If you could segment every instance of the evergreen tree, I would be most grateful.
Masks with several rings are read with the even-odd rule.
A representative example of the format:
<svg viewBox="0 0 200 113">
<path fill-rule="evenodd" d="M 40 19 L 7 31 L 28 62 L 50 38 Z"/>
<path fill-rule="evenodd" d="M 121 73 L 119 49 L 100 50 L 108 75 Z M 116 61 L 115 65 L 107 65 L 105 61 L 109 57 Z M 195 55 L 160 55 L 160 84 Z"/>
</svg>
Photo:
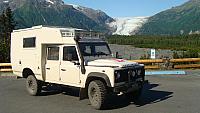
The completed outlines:
<svg viewBox="0 0 200 113">
<path fill-rule="evenodd" d="M 13 18 L 13 14 L 9 6 L 8 8 L 6 8 L 0 16 L 0 35 L 1 33 L 0 38 L 1 36 L 0 41 L 1 41 L 0 48 L 0 62 L 10 62 L 10 47 L 11 37 L 11 33 L 13 30 L 15 26 L 15 23 Z"/>
</svg>

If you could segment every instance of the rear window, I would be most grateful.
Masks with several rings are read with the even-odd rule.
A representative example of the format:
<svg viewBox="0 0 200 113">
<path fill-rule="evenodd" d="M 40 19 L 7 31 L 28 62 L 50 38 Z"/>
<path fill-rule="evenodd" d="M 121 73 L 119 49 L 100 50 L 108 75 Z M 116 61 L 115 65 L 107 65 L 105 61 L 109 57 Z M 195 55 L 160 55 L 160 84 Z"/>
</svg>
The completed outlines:
<svg viewBox="0 0 200 113">
<path fill-rule="evenodd" d="M 36 45 L 36 37 L 31 37 L 29 38 L 24 38 L 23 41 L 23 48 L 34 48 Z"/>
</svg>

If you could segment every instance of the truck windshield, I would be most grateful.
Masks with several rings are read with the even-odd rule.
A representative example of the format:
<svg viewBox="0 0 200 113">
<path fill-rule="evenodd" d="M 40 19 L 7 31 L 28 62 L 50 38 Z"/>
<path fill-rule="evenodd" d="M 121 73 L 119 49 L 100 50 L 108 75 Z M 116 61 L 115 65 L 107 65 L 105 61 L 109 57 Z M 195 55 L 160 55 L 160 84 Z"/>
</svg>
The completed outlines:
<svg viewBox="0 0 200 113">
<path fill-rule="evenodd" d="M 95 56 L 93 57 L 98 56 L 111 56 L 111 52 L 109 48 L 107 43 L 105 42 L 81 42 L 79 43 L 80 45 L 80 50 L 82 55 L 85 56 Z"/>
</svg>

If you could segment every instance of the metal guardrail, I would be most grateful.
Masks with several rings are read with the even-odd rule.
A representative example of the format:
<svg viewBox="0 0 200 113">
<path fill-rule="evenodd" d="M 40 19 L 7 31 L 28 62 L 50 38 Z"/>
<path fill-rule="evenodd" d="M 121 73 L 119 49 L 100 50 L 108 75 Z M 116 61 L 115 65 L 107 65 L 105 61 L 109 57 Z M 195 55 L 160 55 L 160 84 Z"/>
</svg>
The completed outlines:
<svg viewBox="0 0 200 113">
<path fill-rule="evenodd" d="M 154 59 L 138 60 L 129 60 L 131 61 L 145 64 L 145 69 L 177 69 L 192 68 L 200 68 L 200 58 L 184 58 L 182 59 Z"/>
<path fill-rule="evenodd" d="M 145 63 L 143 64 L 148 63 L 162 63 L 164 61 L 161 59 L 148 59 L 144 60 L 129 60 L 131 61 L 141 63 Z"/>
<path fill-rule="evenodd" d="M 200 58 L 186 58 L 182 59 L 154 59 L 138 60 L 131 60 L 129 61 L 141 63 L 145 65 L 145 69 L 176 69 L 193 68 L 200 68 Z M 12 67 L 11 63 L 0 63 L 0 72 L 12 72 L 12 68 L 10 67 Z M 177 64 L 179 63 L 188 63 L 186 64 Z"/>
<path fill-rule="evenodd" d="M 12 68 L 10 67 L 12 67 L 11 63 L 0 63 L 0 72 L 12 72 Z"/>
<path fill-rule="evenodd" d="M 174 63 L 183 62 L 200 62 L 200 58 L 185 58 L 183 59 L 170 59 L 170 62 Z"/>
</svg>

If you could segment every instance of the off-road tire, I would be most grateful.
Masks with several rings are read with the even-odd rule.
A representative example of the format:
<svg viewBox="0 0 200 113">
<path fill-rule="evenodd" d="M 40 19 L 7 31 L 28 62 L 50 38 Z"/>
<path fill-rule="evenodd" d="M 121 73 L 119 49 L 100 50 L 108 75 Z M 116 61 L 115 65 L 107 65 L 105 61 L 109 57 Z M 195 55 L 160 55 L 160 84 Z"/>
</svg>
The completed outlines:
<svg viewBox="0 0 200 113">
<path fill-rule="evenodd" d="M 106 87 L 103 82 L 99 80 L 95 80 L 95 81 L 90 82 L 88 88 L 88 94 L 89 100 L 91 104 L 94 108 L 100 110 L 98 109 L 103 109 L 105 106 L 106 94 L 107 92 Z"/>
<path fill-rule="evenodd" d="M 26 88 L 29 94 L 33 96 L 39 95 L 41 92 L 42 85 L 41 85 L 40 81 L 37 80 L 34 75 L 29 75 L 26 80 Z"/>
</svg>

